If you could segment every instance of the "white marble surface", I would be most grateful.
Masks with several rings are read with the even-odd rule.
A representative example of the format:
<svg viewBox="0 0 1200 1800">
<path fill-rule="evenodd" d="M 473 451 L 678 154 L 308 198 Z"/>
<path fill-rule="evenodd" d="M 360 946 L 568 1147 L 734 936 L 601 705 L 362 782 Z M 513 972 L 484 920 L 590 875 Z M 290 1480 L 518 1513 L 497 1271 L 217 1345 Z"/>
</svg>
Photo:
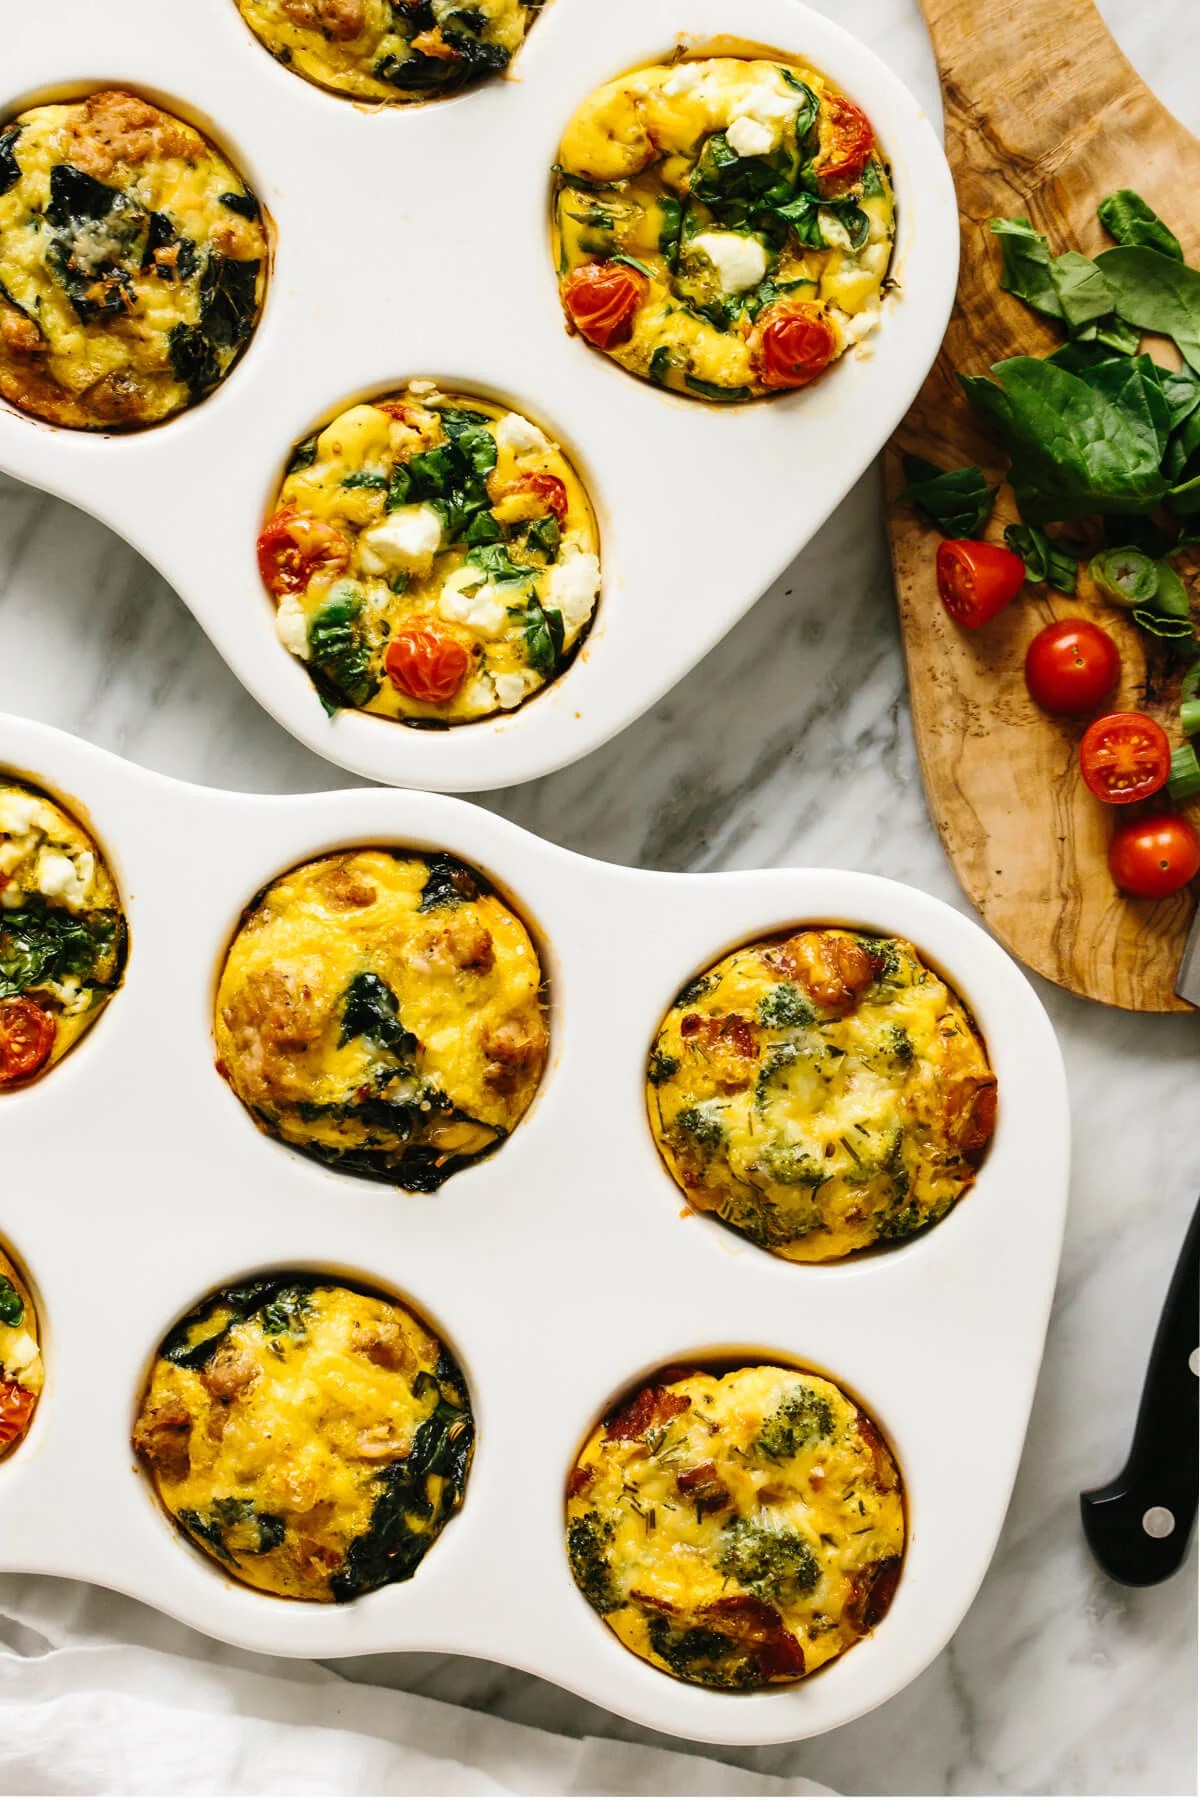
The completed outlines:
<svg viewBox="0 0 1200 1800">
<path fill-rule="evenodd" d="M 1068 1059 L 1077 1147 L 1065 1257 L 1040 1388 L 1011 1513 L 992 1570 L 955 1640 L 920 1681 L 872 1716 L 816 1742 L 726 1757 L 777 1775 L 806 1775 L 851 1793 L 1178 1794 L 1195 1792 L 1196 1558 L 1175 1582 L 1138 1594 L 1109 1585 L 1090 1564 L 1077 1525 L 1077 1492 L 1110 1477 L 1123 1461 L 1157 1313 L 1200 1180 L 1200 1141 L 1194 1127 L 1200 1027 L 1191 1019 L 1126 1018 L 1041 986 Z M 653 713 L 604 750 L 559 775 L 486 801 L 529 828 L 592 855 L 648 866 L 703 869 L 830 862 L 897 876 L 963 905 L 926 815 L 915 764 L 881 525 L 877 476 L 872 472 L 759 608 Z M 222 786 L 287 792 L 348 785 L 349 778 L 297 747 L 243 694 L 174 597 L 128 548 L 72 509 L 0 479 L 0 706 L 74 730 L 151 768 Z M 390 1683 L 565 1732 L 646 1736 L 532 1678 L 454 1658 L 402 1656 L 341 1666 L 352 1679 Z M 1136 66 L 1193 130 L 1200 124 L 1194 77 L 1200 58 L 1200 19 L 1193 0 L 1104 0 L 1103 10 Z M 3 1630 L 6 1598 L 21 1608 L 206 1657 L 206 1642 L 127 1603 L 47 1583 L 0 1581 L 0 1638 L 34 1650 L 37 1632 Z M 818 0 L 873 41 L 933 105 L 932 63 L 914 0 Z"/>
</svg>

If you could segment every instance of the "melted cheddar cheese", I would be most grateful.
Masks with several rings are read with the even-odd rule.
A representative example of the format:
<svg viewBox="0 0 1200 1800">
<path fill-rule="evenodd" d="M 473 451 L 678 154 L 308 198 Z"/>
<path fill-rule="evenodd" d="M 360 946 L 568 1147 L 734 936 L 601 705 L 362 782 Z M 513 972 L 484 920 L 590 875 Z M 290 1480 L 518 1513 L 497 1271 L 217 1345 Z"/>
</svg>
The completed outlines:
<svg viewBox="0 0 1200 1800">
<path fill-rule="evenodd" d="M 264 1130 L 320 1160 L 422 1192 L 438 1187 L 454 1171 L 488 1153 L 514 1129 L 532 1101 L 545 1065 L 548 1042 L 542 973 L 537 952 L 523 923 L 476 873 L 449 856 L 371 849 L 323 857 L 282 875 L 252 904 L 228 951 L 217 992 L 215 1032 L 220 1071 Z"/>
<path fill-rule="evenodd" d="M 553 195 L 554 252 L 567 322 L 632 373 L 682 394 L 720 402 L 745 400 L 805 384 L 877 326 L 895 235 L 894 203 L 887 167 L 864 115 L 813 68 L 785 59 L 715 57 L 636 69 L 597 89 L 576 111 L 558 149 Z"/>
<path fill-rule="evenodd" d="M 44 1370 L 39 1341 L 39 1327 L 35 1305 L 26 1283 L 11 1259 L 0 1248 L 0 1459 L 9 1454 L 28 1432 L 44 1383 Z"/>
<path fill-rule="evenodd" d="M 225 158 L 192 127 L 133 94 L 105 89 L 80 102 L 33 107 L 0 131 L 0 395 L 18 408 L 57 425 L 97 429 L 130 428 L 158 423 L 201 399 L 225 378 L 254 329 L 267 282 L 268 240 L 258 202 Z"/>
<path fill-rule="evenodd" d="M 906 1546 L 902 1483 L 888 1446 L 874 1423 L 832 1381 L 793 1369 L 759 1364 L 722 1373 L 666 1371 L 617 1407 L 588 1439 L 567 1482 L 567 1547 L 573 1576 L 587 1600 L 634 1655 L 683 1680 L 712 1688 L 747 1689 L 798 1680 L 832 1660 L 880 1622 L 891 1603 Z"/>
<path fill-rule="evenodd" d="M 347 1601 L 384 1584 L 409 1579 L 463 1499 L 475 1432 L 462 1372 L 444 1347 L 403 1305 L 344 1286 L 283 1274 L 247 1282 L 211 1295 L 168 1334 L 155 1357 L 133 1432 L 133 1443 L 166 1510 L 197 1548 L 247 1584 L 276 1595 L 316 1601 Z"/>
<path fill-rule="evenodd" d="M 714 1215 L 771 1252 L 796 1261 L 822 1261 L 914 1235 L 945 1215 L 970 1187 L 995 1125 L 996 1085 L 980 1035 L 963 1003 L 907 942 L 843 929 L 809 929 L 737 950 L 684 988 L 661 1025 L 649 1060 L 647 1093 L 651 1127 L 663 1160 L 694 1208 Z"/>
</svg>

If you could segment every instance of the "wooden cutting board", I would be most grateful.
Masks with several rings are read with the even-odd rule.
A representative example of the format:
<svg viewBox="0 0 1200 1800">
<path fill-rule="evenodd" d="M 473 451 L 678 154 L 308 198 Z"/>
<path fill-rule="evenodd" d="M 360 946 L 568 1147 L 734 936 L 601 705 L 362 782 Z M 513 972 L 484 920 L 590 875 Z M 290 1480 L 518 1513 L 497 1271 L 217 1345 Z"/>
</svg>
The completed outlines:
<svg viewBox="0 0 1200 1800">
<path fill-rule="evenodd" d="M 1048 353 L 1062 338 L 1056 329 L 999 287 L 1000 246 L 987 227 L 991 217 L 1024 214 L 1049 237 L 1053 254 L 1075 247 L 1091 255 L 1110 244 L 1096 217 L 1096 203 L 1120 186 L 1136 189 L 1178 234 L 1189 263 L 1200 261 L 1200 143 L 1157 101 L 1126 60 L 1089 0 L 922 0 L 940 71 L 946 116 L 946 149 L 956 179 L 962 230 L 962 266 L 956 307 L 939 359 L 887 452 L 888 520 L 919 756 L 930 810 L 960 884 L 998 938 L 1026 965 L 1067 989 L 1122 1008 L 1154 1012 L 1191 1010 L 1172 990 L 1195 898 L 1187 892 L 1155 904 L 1127 899 L 1116 892 L 1105 863 L 1111 813 L 1088 795 L 1078 771 L 1079 727 L 1050 720 L 1029 701 L 1022 673 L 1028 641 L 1054 616 L 1094 616 L 1117 639 L 1125 671 L 1112 708 L 1145 707 L 1177 737 L 1178 673 L 1167 656 L 1118 611 L 1099 602 L 1085 578 L 1075 601 L 1037 587 L 976 635 L 957 630 L 937 600 L 934 564 L 938 533 L 894 497 L 903 485 L 900 453 L 913 451 L 946 468 L 977 462 L 994 481 L 1005 465 L 957 386 L 955 370 L 983 375 L 1004 356 Z M 1004 491 L 987 535 L 998 539 L 1015 514 Z M 1171 346 L 1150 345 L 1159 361 L 1175 360 Z"/>
</svg>

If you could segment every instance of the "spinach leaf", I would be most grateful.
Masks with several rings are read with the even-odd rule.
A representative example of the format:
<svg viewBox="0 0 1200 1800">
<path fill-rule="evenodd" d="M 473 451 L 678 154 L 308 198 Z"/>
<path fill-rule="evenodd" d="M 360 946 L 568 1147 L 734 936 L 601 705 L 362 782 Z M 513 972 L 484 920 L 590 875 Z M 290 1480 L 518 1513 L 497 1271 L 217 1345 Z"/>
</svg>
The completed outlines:
<svg viewBox="0 0 1200 1800">
<path fill-rule="evenodd" d="M 330 598 L 309 624 L 308 637 L 310 655 L 309 672 L 325 704 L 336 707 L 347 703 L 360 707 L 377 692 L 379 680 L 372 670 L 371 651 L 358 622 L 362 611 L 362 599 L 351 583 L 338 583 L 331 589 Z"/>
<path fill-rule="evenodd" d="M 287 474 L 298 472 L 311 467 L 315 460 L 319 432 L 315 431 L 306 438 L 295 445 L 286 469 Z"/>
<path fill-rule="evenodd" d="M 673 365 L 672 355 L 668 347 L 664 345 L 659 345 L 652 355 L 649 367 L 649 374 L 652 381 L 659 385 L 668 385 L 670 371 Z"/>
<path fill-rule="evenodd" d="M 1034 229 L 1027 217 L 1020 216 L 1009 219 L 991 218 L 990 230 L 1001 239 L 1003 265 L 999 283 L 1002 289 L 1015 295 L 1048 317 L 1063 319 L 1062 305 L 1050 271 L 1051 261 L 1047 239 Z"/>
<path fill-rule="evenodd" d="M 466 901 L 472 901 L 490 890 L 473 871 L 460 861 L 447 853 L 431 853 L 426 859 L 429 873 L 422 889 L 419 912 L 425 913 L 443 906 L 454 906 Z"/>
<path fill-rule="evenodd" d="M 523 633 L 527 660 L 537 673 L 547 678 L 555 671 L 562 654 L 564 639 L 564 626 L 561 612 L 553 608 L 544 608 L 535 595 L 531 595 L 524 612 Z"/>
<path fill-rule="evenodd" d="M 15 148 L 23 127 L 15 124 L 0 134 L 0 196 L 8 192 L 20 178 L 21 172 L 15 153 Z"/>
<path fill-rule="evenodd" d="M 525 545 L 527 550 L 545 557 L 549 563 L 557 554 L 561 539 L 561 532 L 556 515 L 548 514 L 530 523 L 525 536 Z"/>
<path fill-rule="evenodd" d="M 1005 528 L 1004 536 L 1007 546 L 1023 559 L 1028 580 L 1037 583 L 1044 582 L 1067 595 L 1074 596 L 1077 588 L 1078 564 L 1074 555 L 1062 549 L 1039 528 L 1014 523 Z"/>
<path fill-rule="evenodd" d="M 261 209 L 256 197 L 247 188 L 239 191 L 225 192 L 218 196 L 219 202 L 222 206 L 249 221 L 257 220 L 260 216 Z"/>
<path fill-rule="evenodd" d="M 1114 311 L 1114 295 L 1094 262 L 1077 251 L 1069 251 L 1051 261 L 1049 272 L 1061 313 L 1069 331 L 1073 333 L 1098 321 Z"/>
<path fill-rule="evenodd" d="M 469 551 L 466 560 L 469 565 L 484 572 L 494 585 L 509 585 L 522 583 L 533 579 L 536 573 L 534 569 L 515 563 L 505 543 L 498 542 L 473 546 Z"/>
<path fill-rule="evenodd" d="M 293 1284 L 279 1289 L 259 1310 L 264 1333 L 271 1337 L 288 1336 L 299 1339 L 306 1335 L 308 1316 L 311 1310 L 311 1284 Z"/>
<path fill-rule="evenodd" d="M 174 224 L 167 214 L 161 211 L 152 211 L 148 216 L 148 228 L 143 255 L 142 268 L 157 273 L 163 280 L 187 280 L 194 274 L 198 261 L 195 243 L 190 237 L 177 233 Z M 173 246 L 176 253 L 173 259 L 156 260 L 156 252 L 170 250 Z"/>
<path fill-rule="evenodd" d="M 1119 245 L 1152 249 L 1181 262 L 1183 255 L 1179 240 L 1136 192 L 1127 188 L 1116 191 L 1102 202 L 1098 208 L 1099 221 Z"/>
<path fill-rule="evenodd" d="M 250 334 L 255 320 L 257 284 L 261 264 L 258 259 L 235 260 L 211 251 L 200 284 L 200 327 L 209 342 L 219 349 L 234 351 Z"/>
<path fill-rule="evenodd" d="M 24 1304 L 16 1289 L 8 1278 L 0 1273 L 0 1323 L 15 1328 L 22 1324 L 25 1314 Z"/>
<path fill-rule="evenodd" d="M 217 356 L 201 328 L 178 322 L 168 334 L 168 350 L 172 368 L 177 380 L 187 386 L 192 403 L 198 402 L 220 382 L 221 370 Z"/>
<path fill-rule="evenodd" d="M 252 1317 L 284 1290 L 297 1291 L 306 1285 L 284 1273 L 226 1287 L 202 1302 L 172 1328 L 159 1346 L 159 1355 L 176 1366 L 197 1371 L 206 1365 L 234 1325 Z M 213 1321 L 213 1330 L 196 1341 L 193 1337 L 193 1328 Z"/>
<path fill-rule="evenodd" d="M 417 1047 L 417 1038 L 404 1028 L 399 1019 L 397 998 L 391 987 L 379 976 L 369 971 L 354 975 L 344 995 L 339 1048 L 358 1037 L 363 1037 L 390 1051 L 399 1058 L 409 1060 Z"/>
<path fill-rule="evenodd" d="M 751 398 L 751 389 L 747 386 L 723 387 L 687 374 L 684 378 L 686 387 L 710 400 L 729 403 L 737 403 Z"/>
<path fill-rule="evenodd" d="M 45 984 L 73 977 L 88 986 L 108 987 L 114 984 L 124 946 L 124 933 L 117 913 L 107 910 L 81 915 L 50 907 L 39 897 L 31 897 L 21 908 L 0 912 L 0 999 L 13 997 Z M 97 965 L 116 950 L 118 961 L 116 974 L 104 981 L 97 980 Z"/>
<path fill-rule="evenodd" d="M 1172 338 L 1190 367 L 1200 371 L 1200 273 L 1158 250 L 1138 247 L 1120 247 L 1100 253 L 1095 262 L 1115 296 L 1115 311 L 1131 325 Z"/>
<path fill-rule="evenodd" d="M 278 1547 L 284 1540 L 286 1528 L 281 1515 L 258 1512 L 252 1500 L 228 1496 L 214 1499 L 210 1511 L 203 1513 L 195 1509 L 182 1509 L 178 1516 L 183 1528 L 222 1560 L 232 1563 L 235 1554 L 262 1555 Z"/>
<path fill-rule="evenodd" d="M 344 488 L 353 490 L 360 489 L 379 491 L 389 489 L 389 480 L 385 475 L 364 471 L 354 471 L 344 477 L 341 484 Z"/>
<path fill-rule="evenodd" d="M 953 538 L 973 538 L 979 536 L 993 509 L 997 488 L 988 486 L 978 466 L 970 465 L 954 470 L 944 471 L 922 457 L 905 454 L 903 462 L 907 485 L 897 498 L 914 503 L 944 535 Z"/>
<path fill-rule="evenodd" d="M 669 269 L 674 272 L 678 269 L 683 216 L 683 207 L 679 200 L 671 196 L 665 196 L 659 201 L 661 217 L 659 236 L 659 249 Z"/>
</svg>

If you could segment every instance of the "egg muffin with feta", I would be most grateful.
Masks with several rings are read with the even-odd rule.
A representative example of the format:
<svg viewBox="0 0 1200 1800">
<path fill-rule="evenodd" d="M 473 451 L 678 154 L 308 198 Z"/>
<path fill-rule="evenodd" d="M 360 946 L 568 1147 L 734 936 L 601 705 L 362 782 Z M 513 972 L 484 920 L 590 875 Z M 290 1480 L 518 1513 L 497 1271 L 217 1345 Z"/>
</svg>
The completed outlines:
<svg viewBox="0 0 1200 1800">
<path fill-rule="evenodd" d="M 540 1083 L 548 1052 L 545 985 L 537 951 L 524 924 L 479 873 L 450 856 L 380 848 L 347 851 L 306 863 L 275 880 L 249 907 L 227 954 L 217 990 L 215 1031 L 219 1070 L 263 1129 L 318 1160 L 415 1191 L 433 1191 L 455 1171 L 493 1151 L 521 1121 Z"/>
<path fill-rule="evenodd" d="M 0 1089 L 23 1085 L 60 1060 L 93 1023 L 122 978 L 128 935 L 114 879 L 94 838 L 54 800 L 24 783 L 0 777 Z"/>
<path fill-rule="evenodd" d="M 251 30 L 278 62 L 316 84 L 361 101 L 413 103 L 450 95 L 506 70 L 544 0 L 474 0 L 466 6 L 459 0 L 236 0 L 240 11 Z"/>
<path fill-rule="evenodd" d="M 297 1274 L 274 1274 L 213 1292 L 168 1333 L 155 1356 L 132 1434 L 133 1445 L 166 1511 L 196 1547 L 228 1574 L 276 1596 L 322 1602 L 345 1602 L 385 1585 L 410 1579 L 462 1501 L 474 1444 L 473 1414 L 462 1373 L 449 1351 L 412 1312 L 398 1302 L 337 1282 Z"/>
<path fill-rule="evenodd" d="M 225 378 L 253 332 L 265 292 L 269 240 L 258 202 L 226 158 L 194 128 L 131 92 L 102 89 L 79 102 L 36 106 L 17 116 L 0 134 L 0 395 L 17 408 L 56 425 L 106 430 L 154 425 L 202 399 Z"/>
<path fill-rule="evenodd" d="M 442 395 L 429 381 L 416 381 L 400 396 L 352 407 L 295 447 L 275 507 L 258 540 L 259 571 L 276 604 L 276 631 L 284 647 L 303 662 L 326 708 L 351 707 L 416 727 L 450 726 L 513 710 L 567 668 L 590 625 L 600 589 L 597 527 L 584 485 L 561 449 L 526 417 L 475 397 Z"/>
<path fill-rule="evenodd" d="M 0 1247 L 0 1460 L 11 1453 L 28 1432 L 44 1383 L 44 1371 L 39 1342 L 39 1329 L 36 1309 L 27 1285 L 15 1264 Z"/>
<path fill-rule="evenodd" d="M 573 116 L 559 148 L 553 188 L 553 238 L 562 301 L 569 327 L 632 373 L 681 394 L 728 404 L 806 386 L 876 326 L 892 252 L 896 213 L 887 165 L 866 115 L 813 68 L 784 58 L 711 57 L 637 69 L 594 91 Z"/>
<path fill-rule="evenodd" d="M 691 1203 L 780 1257 L 803 1262 L 823 1261 L 910 1237 L 942 1218 L 970 1187 L 995 1128 L 996 1082 L 981 1035 L 963 1002 L 907 941 L 845 929 L 808 928 L 737 949 L 684 987 L 659 1028 L 649 1060 L 647 1092 L 651 1129 L 667 1167 Z"/>
<path fill-rule="evenodd" d="M 589 1437 L 567 1481 L 567 1558 L 583 1596 L 634 1655 L 685 1682 L 742 1691 L 798 1681 L 833 1660 L 880 1623 L 890 1607 L 902 1566 L 906 1540 L 904 1490 L 893 1456 L 875 1423 L 832 1381 L 794 1368 L 750 1364 L 723 1371 L 667 1369 L 621 1402 Z"/>
</svg>

